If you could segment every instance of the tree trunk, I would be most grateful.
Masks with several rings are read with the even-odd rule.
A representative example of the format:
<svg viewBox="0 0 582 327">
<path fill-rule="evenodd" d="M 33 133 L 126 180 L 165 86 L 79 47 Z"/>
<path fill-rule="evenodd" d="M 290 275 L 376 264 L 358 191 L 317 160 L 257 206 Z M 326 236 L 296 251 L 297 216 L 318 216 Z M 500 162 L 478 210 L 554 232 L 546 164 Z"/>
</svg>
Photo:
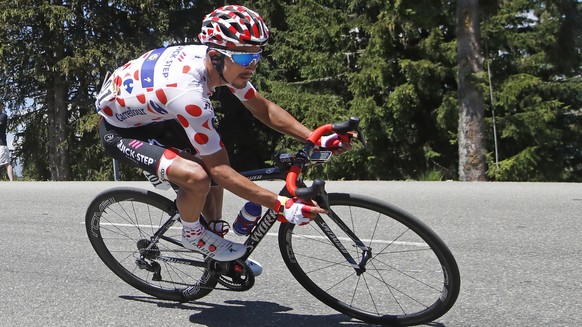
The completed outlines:
<svg viewBox="0 0 582 327">
<path fill-rule="evenodd" d="M 71 180 L 71 169 L 69 157 L 68 122 L 67 108 L 68 104 L 67 99 L 68 89 L 65 77 L 56 64 L 66 56 L 64 47 L 59 45 L 64 44 L 64 39 L 62 31 L 57 29 L 53 29 L 48 32 L 51 37 L 51 41 L 54 46 L 48 46 L 53 55 L 50 67 L 52 71 L 50 75 L 52 84 L 51 83 L 46 93 L 48 110 L 48 127 L 49 149 L 49 163 L 51 175 L 51 179 L 57 181 L 64 181 Z M 52 0 L 51 5 L 62 5 L 62 1 L 58 0 Z"/>
<path fill-rule="evenodd" d="M 481 53 L 480 38 L 479 0 L 458 0 L 457 5 L 457 41 L 458 55 L 457 59 L 458 67 L 459 128 L 458 140 L 459 144 L 459 180 L 464 181 L 486 181 L 486 150 L 485 139 L 484 106 L 483 94 L 478 84 L 476 73 L 483 73 L 483 57 Z"/>
<path fill-rule="evenodd" d="M 55 122 L 53 136 L 56 142 L 56 148 L 53 150 L 56 156 L 55 160 L 56 168 L 56 175 L 52 175 L 54 180 L 63 181 L 71 180 L 71 173 L 69 157 L 69 142 L 67 106 L 67 87 L 62 76 L 57 76 L 55 80 L 55 91 L 54 95 L 55 99 Z"/>
</svg>

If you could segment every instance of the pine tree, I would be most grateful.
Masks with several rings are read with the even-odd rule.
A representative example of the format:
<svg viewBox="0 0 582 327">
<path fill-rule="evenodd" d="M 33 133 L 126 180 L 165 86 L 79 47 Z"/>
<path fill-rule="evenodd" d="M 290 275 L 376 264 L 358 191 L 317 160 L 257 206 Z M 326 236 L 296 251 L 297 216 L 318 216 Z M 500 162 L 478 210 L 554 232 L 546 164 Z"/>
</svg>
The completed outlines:
<svg viewBox="0 0 582 327">
<path fill-rule="evenodd" d="M 55 0 L 49 1 L 30 0 L 18 2 L 0 1 L 0 21 L 5 27 L 0 35 L 1 46 L 0 59 L 2 66 L 0 86 L 3 90 L 15 90 L 6 93 L 5 98 L 12 110 L 14 122 L 22 127 L 16 152 L 21 159 L 26 177 L 43 180 L 62 180 L 100 178 L 110 174 L 111 161 L 101 148 L 97 136 L 97 125 L 98 117 L 94 111 L 94 95 L 107 71 L 114 68 L 152 48 L 162 46 L 164 41 L 179 39 L 182 35 L 169 36 L 169 22 L 177 20 L 192 8 L 193 4 L 172 4 L 161 1 L 75 1 Z"/>
<path fill-rule="evenodd" d="M 518 0 L 499 2 L 499 8 L 484 24 L 484 39 L 492 71 L 493 97 L 499 134 L 499 155 L 501 160 L 498 165 L 490 164 L 488 174 L 492 178 L 498 180 L 533 181 L 582 181 L 582 154 L 579 149 L 582 139 L 582 111 L 582 65 L 581 41 L 582 29 L 582 4 L 574 0 L 540 1 Z"/>
</svg>

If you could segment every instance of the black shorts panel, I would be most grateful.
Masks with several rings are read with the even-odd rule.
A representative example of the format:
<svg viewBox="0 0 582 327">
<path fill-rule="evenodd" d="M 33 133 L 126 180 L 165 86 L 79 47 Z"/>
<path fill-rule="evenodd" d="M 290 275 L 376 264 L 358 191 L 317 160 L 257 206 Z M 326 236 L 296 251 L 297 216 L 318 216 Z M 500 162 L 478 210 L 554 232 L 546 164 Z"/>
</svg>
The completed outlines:
<svg viewBox="0 0 582 327">
<path fill-rule="evenodd" d="M 173 148 L 192 153 L 196 153 L 189 141 L 185 132 L 181 126 L 177 121 L 172 120 L 131 128 L 122 128 L 116 127 L 108 123 L 105 119 L 101 119 L 99 126 L 100 138 L 103 145 L 107 153 L 112 157 L 122 162 L 137 166 L 152 174 L 157 175 L 157 168 L 161 157 L 167 149 Z"/>
</svg>

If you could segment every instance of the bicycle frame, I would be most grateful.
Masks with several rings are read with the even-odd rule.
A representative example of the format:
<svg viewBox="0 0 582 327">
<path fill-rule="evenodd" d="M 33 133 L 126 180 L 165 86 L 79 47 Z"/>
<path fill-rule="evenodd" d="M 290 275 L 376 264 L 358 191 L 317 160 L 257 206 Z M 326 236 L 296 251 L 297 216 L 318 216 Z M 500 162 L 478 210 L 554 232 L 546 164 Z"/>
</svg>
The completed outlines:
<svg viewBox="0 0 582 327">
<path fill-rule="evenodd" d="M 314 221 L 321 229 L 326 236 L 336 247 L 340 251 L 347 261 L 355 270 L 358 275 L 365 272 L 365 264 L 372 255 L 370 247 L 364 245 L 363 243 L 341 219 L 331 210 L 329 216 L 354 242 L 362 251 L 362 259 L 358 264 L 338 239 L 335 234 L 322 218 L 318 216 Z M 244 261 L 251 255 L 271 228 L 278 220 L 278 215 L 273 209 L 269 209 L 259 219 L 244 243 L 247 249 L 246 254 L 240 259 Z M 281 180 L 285 180 L 287 175 L 287 171 L 278 167 L 269 167 L 260 169 L 241 172 L 241 174 L 252 181 Z M 160 238 L 182 247 L 181 242 L 163 235 L 179 218 L 179 214 L 177 213 L 171 217 L 152 235 L 151 244 L 146 250 L 149 250 Z M 175 257 L 157 256 L 156 260 L 166 261 L 194 266 L 205 267 L 207 263 L 199 261 Z M 320 194 L 317 198 L 319 204 L 328 209 L 327 195 L 323 189 L 323 194 Z M 292 196 L 284 185 L 279 194 L 286 196 Z M 303 182 L 299 181 L 299 187 L 306 187 Z M 328 155 L 325 160 L 329 159 Z"/>
<path fill-rule="evenodd" d="M 257 224 L 253 229 L 244 243 L 247 248 L 247 251 L 241 259 L 246 260 L 262 240 L 267 233 L 278 220 L 277 213 L 272 209 L 268 209 L 258 221 Z M 240 173 L 251 181 L 276 180 L 285 180 L 286 176 L 286 172 L 277 167 L 270 167 L 261 169 L 242 172 Z M 291 196 L 284 186 L 280 193 L 282 195 Z"/>
<path fill-rule="evenodd" d="M 266 211 L 264 215 L 259 219 L 256 226 L 249 235 L 244 243 L 248 250 L 241 259 L 246 260 L 251 254 L 274 224 L 278 221 L 277 213 L 271 209 Z M 286 172 L 277 167 L 266 168 L 242 172 L 240 174 L 253 181 L 272 180 L 285 180 Z M 178 212 L 167 220 L 152 236 L 151 243 L 145 250 L 150 250 L 160 238 L 161 239 L 182 247 L 181 242 L 172 238 L 163 235 L 180 217 Z M 174 257 L 156 256 L 157 260 L 174 262 L 188 265 L 204 267 L 206 263 L 194 260 Z M 158 180 L 152 180 L 151 176 L 146 175 L 155 188 L 160 184 Z M 280 194 L 291 196 L 284 187 Z"/>
<path fill-rule="evenodd" d="M 331 157 L 331 151 L 312 152 L 316 143 L 323 134 L 330 131 L 344 131 L 359 130 L 358 138 L 365 146 L 365 141 L 361 130 L 358 126 L 360 120 L 355 116 L 345 123 L 323 125 L 312 134 L 303 148 L 296 155 L 288 154 L 277 154 L 273 156 L 276 166 L 265 168 L 240 172 L 241 175 L 252 181 L 281 180 L 286 182 L 279 194 L 284 196 L 291 197 L 301 194 L 307 199 L 313 198 L 323 208 L 330 210 L 327 194 L 324 188 L 325 182 L 317 179 L 311 187 L 306 187 L 299 175 L 309 164 L 318 164 L 327 162 Z M 366 246 L 353 232 L 331 209 L 328 215 L 354 242 L 358 248 L 362 250 L 362 259 L 358 264 L 337 238 L 335 234 L 319 215 L 314 220 L 328 238 L 342 254 L 358 275 L 365 272 L 365 265 L 372 255 L 370 247 Z M 258 221 L 244 243 L 247 249 L 245 255 L 240 259 L 245 260 L 249 257 L 271 228 L 278 220 L 278 214 L 272 209 L 268 209 Z M 148 250 L 161 238 L 174 244 L 181 246 L 180 242 L 162 235 L 180 218 L 177 212 L 174 216 L 167 220 L 153 236 Z M 199 262 L 181 258 L 158 257 L 158 259 L 198 266 L 205 266 Z M 151 175 L 145 174 L 149 181 L 157 187 L 160 181 Z"/>
<path fill-rule="evenodd" d="M 370 247 L 364 245 L 363 243 L 353 232 L 333 211 L 330 211 L 329 216 L 355 243 L 363 252 L 361 262 L 357 263 L 337 238 L 331 229 L 319 215 L 314 221 L 328 238 L 342 254 L 350 265 L 355 269 L 358 275 L 365 272 L 365 265 L 372 255 Z M 243 258 L 244 259 L 248 258 L 253 251 L 277 220 L 277 215 L 274 210 L 270 209 L 264 214 L 250 234 L 245 243 L 247 247 L 247 252 Z M 288 172 L 284 171 L 277 167 L 266 168 L 244 172 L 240 174 L 254 181 L 271 180 L 278 179 L 285 180 Z M 322 189 L 323 193 L 318 196 L 318 203 L 324 208 L 329 209 L 326 191 Z M 279 194 L 286 196 L 292 196 L 285 186 Z M 302 180 L 299 185 L 301 187 L 306 187 Z"/>
<path fill-rule="evenodd" d="M 244 240 L 245 252 L 241 258 L 226 262 L 218 261 L 183 247 L 178 226 L 172 227 L 181 218 L 175 201 L 161 194 L 138 188 L 118 188 L 102 192 L 90 203 L 85 216 L 86 230 L 92 245 L 103 262 L 119 277 L 137 289 L 161 299 L 182 302 L 196 300 L 215 290 L 246 291 L 254 286 L 256 269 L 248 259 L 277 221 L 282 222 L 278 229 L 278 246 L 282 259 L 292 275 L 308 292 L 327 305 L 351 317 L 375 324 L 390 325 L 416 325 L 434 320 L 448 311 L 456 301 L 460 288 L 459 269 L 451 252 L 437 234 L 416 217 L 390 204 L 374 198 L 351 193 L 326 193 L 324 180 L 315 180 L 307 187 L 301 176 L 308 168 L 328 161 L 333 153 L 321 148 L 319 140 L 323 134 L 330 132 L 357 137 L 365 144 L 364 137 L 350 132 L 359 129 L 357 116 L 346 122 L 320 126 L 308 137 L 301 150 L 293 154 L 275 154 L 272 159 L 273 166 L 239 173 L 252 182 L 284 180 L 280 195 L 302 199 L 308 203 L 312 200 L 328 212 L 317 215 L 308 226 L 297 226 L 288 222 L 275 209 L 267 209 Z M 148 180 L 158 189 L 178 191 L 177 186 L 146 173 Z M 213 225 L 201 219 L 204 228 L 214 231 Z M 222 234 L 228 230 L 226 222 Z"/>
</svg>

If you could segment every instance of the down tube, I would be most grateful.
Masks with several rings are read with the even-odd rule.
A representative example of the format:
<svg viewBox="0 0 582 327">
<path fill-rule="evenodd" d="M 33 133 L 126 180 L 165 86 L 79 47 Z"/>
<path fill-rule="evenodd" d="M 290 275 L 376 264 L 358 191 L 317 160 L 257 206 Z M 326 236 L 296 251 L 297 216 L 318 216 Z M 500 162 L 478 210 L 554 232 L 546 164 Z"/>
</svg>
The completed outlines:
<svg viewBox="0 0 582 327">
<path fill-rule="evenodd" d="M 322 231 L 327 237 L 330 241 L 340 252 L 346 260 L 356 271 L 359 275 L 361 269 L 360 265 L 356 262 L 349 252 L 344 246 L 331 229 L 325 222 L 319 214 L 314 221 L 321 229 Z"/>
<path fill-rule="evenodd" d="M 264 237 L 271 228 L 277 221 L 277 215 L 274 210 L 270 209 L 265 213 L 251 233 L 245 242 L 245 246 L 247 247 L 247 252 L 245 258 L 248 258 Z"/>
</svg>

